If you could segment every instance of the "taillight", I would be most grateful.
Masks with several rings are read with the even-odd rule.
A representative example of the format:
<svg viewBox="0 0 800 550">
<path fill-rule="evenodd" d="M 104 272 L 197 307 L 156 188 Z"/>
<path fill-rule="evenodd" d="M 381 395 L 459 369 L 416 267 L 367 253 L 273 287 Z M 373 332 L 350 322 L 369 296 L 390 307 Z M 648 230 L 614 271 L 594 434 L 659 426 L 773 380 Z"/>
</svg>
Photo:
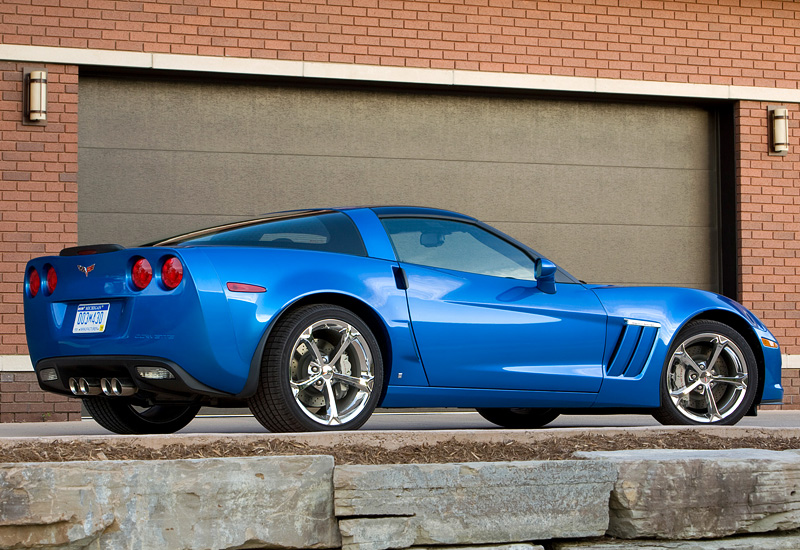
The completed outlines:
<svg viewBox="0 0 800 550">
<path fill-rule="evenodd" d="M 144 258 L 140 258 L 133 266 L 131 274 L 131 280 L 133 284 L 137 289 L 141 290 L 147 287 L 151 281 L 153 276 L 153 271 L 149 262 Z"/>
<path fill-rule="evenodd" d="M 172 290 L 178 287 L 182 280 L 183 274 L 183 265 L 177 257 L 171 257 L 165 261 L 162 268 L 161 276 L 162 282 L 167 289 Z"/>
<path fill-rule="evenodd" d="M 29 273 L 28 278 L 28 289 L 31 297 L 35 297 L 38 293 L 40 289 L 41 283 L 40 277 L 37 270 L 34 268 L 32 268 Z"/>
<path fill-rule="evenodd" d="M 57 273 L 53 266 L 49 266 L 47 270 L 46 278 L 47 286 L 46 290 L 47 294 L 52 294 L 56 287 L 58 278 L 57 277 Z"/>
</svg>

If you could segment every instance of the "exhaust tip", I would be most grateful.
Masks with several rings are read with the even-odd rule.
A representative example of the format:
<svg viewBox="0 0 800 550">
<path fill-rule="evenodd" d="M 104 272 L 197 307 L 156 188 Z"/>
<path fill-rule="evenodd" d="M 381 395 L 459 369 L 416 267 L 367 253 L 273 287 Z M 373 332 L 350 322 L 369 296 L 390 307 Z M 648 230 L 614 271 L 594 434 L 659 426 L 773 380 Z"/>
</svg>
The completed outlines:
<svg viewBox="0 0 800 550">
<path fill-rule="evenodd" d="M 102 394 L 101 383 L 98 379 L 89 378 L 91 379 L 81 378 L 70 378 L 68 382 L 69 388 L 72 393 L 77 396 L 90 396 Z"/>
<path fill-rule="evenodd" d="M 89 396 L 98 395 L 102 392 L 100 385 L 100 382 L 96 379 L 92 379 L 80 378 L 78 381 L 78 388 L 81 394 Z"/>
<path fill-rule="evenodd" d="M 100 386 L 102 391 L 106 396 L 113 397 L 120 397 L 130 396 L 136 393 L 138 389 L 131 380 L 114 378 L 105 378 L 100 380 Z"/>
</svg>

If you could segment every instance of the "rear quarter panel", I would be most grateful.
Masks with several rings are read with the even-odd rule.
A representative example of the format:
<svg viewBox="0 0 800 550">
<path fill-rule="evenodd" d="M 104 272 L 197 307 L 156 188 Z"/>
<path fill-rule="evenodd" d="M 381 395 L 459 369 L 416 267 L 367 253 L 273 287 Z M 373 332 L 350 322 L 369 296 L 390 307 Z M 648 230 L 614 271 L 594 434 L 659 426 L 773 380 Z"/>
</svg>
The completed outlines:
<svg viewBox="0 0 800 550">
<path fill-rule="evenodd" d="M 383 326 L 379 327 L 390 346 L 385 363 L 401 368 L 404 377 L 396 381 L 405 384 L 428 385 L 416 352 L 410 326 L 405 291 L 397 289 L 392 267 L 397 263 L 387 260 L 312 251 L 248 248 L 197 247 L 184 249 L 182 253 L 192 266 L 201 266 L 205 276 L 197 283 L 205 321 L 211 328 L 220 325 L 220 320 L 230 325 L 219 328 L 225 332 L 211 338 L 220 363 L 225 362 L 227 371 L 236 375 L 238 392 L 243 390 L 252 365 L 257 365 L 260 360 L 260 344 L 279 316 L 300 300 L 315 301 L 315 296 L 335 294 L 357 300 L 374 311 Z M 248 293 L 232 292 L 227 289 L 227 282 L 234 282 L 259 285 L 267 289 L 265 293 Z M 236 350 L 227 348 L 232 342 Z"/>
</svg>

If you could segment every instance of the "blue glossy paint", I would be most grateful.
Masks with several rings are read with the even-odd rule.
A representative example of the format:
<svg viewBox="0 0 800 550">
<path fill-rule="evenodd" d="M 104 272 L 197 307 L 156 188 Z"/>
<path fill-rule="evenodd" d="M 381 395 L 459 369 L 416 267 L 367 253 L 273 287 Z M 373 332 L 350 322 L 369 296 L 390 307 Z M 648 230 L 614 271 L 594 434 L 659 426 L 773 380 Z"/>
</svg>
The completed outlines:
<svg viewBox="0 0 800 550">
<path fill-rule="evenodd" d="M 484 407 L 488 408 L 499 407 L 551 407 L 590 408 L 596 399 L 597 393 L 530 391 L 493 389 L 424 387 L 404 386 L 390 386 L 382 403 L 382 407 L 402 408 L 409 407 L 409 403 L 414 403 L 414 407 L 434 408 L 439 407 L 452 407 L 467 408 Z"/>
<path fill-rule="evenodd" d="M 659 405 L 659 381 L 669 347 L 677 333 L 686 323 L 708 312 L 724 311 L 737 316 L 746 321 L 758 338 L 764 337 L 774 341 L 778 341 L 753 314 L 736 302 L 720 295 L 696 289 L 663 287 L 623 287 L 589 286 L 601 301 L 609 316 L 609 326 L 623 327 L 625 318 L 660 323 L 654 347 L 639 376 L 633 378 L 608 376 L 604 381 L 595 406 L 602 407 L 654 407 Z M 765 353 L 765 380 L 771 380 L 768 394 L 765 387 L 764 400 L 769 396 L 782 395 L 782 389 L 775 387 L 775 381 L 780 379 L 780 353 Z M 762 345 L 762 350 L 769 349 Z"/>
<path fill-rule="evenodd" d="M 579 285 L 564 284 L 553 294 L 542 292 L 534 281 L 524 281 L 402 264 L 409 281 L 408 298 L 413 328 L 431 386 L 533 390 L 598 392 L 603 378 L 602 360 L 605 342 L 606 315 L 595 294 Z M 564 335 L 575 335 L 568 346 L 564 346 Z"/>
<path fill-rule="evenodd" d="M 658 407 L 659 382 L 667 353 L 678 331 L 695 317 L 722 312 L 741 319 L 757 339 L 776 339 L 756 317 L 740 304 L 718 295 L 697 290 L 676 288 L 612 287 L 580 284 L 560 268 L 553 288 L 541 289 L 538 283 L 399 263 L 378 216 L 423 216 L 465 221 L 489 228 L 471 217 L 447 211 L 410 207 L 342 208 L 360 231 L 369 257 L 305 250 L 223 246 L 142 247 L 87 256 L 37 258 L 28 263 L 45 281 L 45 266 L 52 265 L 58 273 L 58 285 L 53 295 L 24 296 L 26 332 L 33 365 L 44 359 L 81 356 L 144 356 L 171 360 L 199 382 L 215 390 L 244 398 L 248 381 L 258 371 L 262 343 L 278 318 L 300 301 L 352 300 L 374 314 L 374 331 L 387 342 L 385 361 L 390 374 L 383 406 L 399 407 L 436 406 L 481 407 Z M 72 334 L 78 305 L 110 303 L 107 327 L 99 334 Z M 780 351 L 761 345 L 758 351 L 765 363 L 763 400 L 781 400 Z M 184 280 L 171 292 L 160 281 L 161 264 L 174 255 L 184 264 Z M 154 279 L 145 290 L 136 290 L 131 283 L 130 270 L 137 258 L 146 258 L 153 266 Z M 230 281 L 266 287 L 263 293 L 232 292 L 225 287 Z M 393 269 L 403 268 L 409 289 L 399 288 Z M 658 328 L 629 325 L 626 320 L 657 322 Z M 533 259 L 541 258 L 536 252 L 507 237 Z M 77 266 L 95 266 L 87 276 Z"/>
<path fill-rule="evenodd" d="M 350 209 L 345 212 L 356 224 L 360 232 L 369 256 L 375 258 L 393 261 L 397 260 L 391 243 L 379 219 L 373 210 L 366 208 L 360 208 L 358 209 Z"/>
</svg>

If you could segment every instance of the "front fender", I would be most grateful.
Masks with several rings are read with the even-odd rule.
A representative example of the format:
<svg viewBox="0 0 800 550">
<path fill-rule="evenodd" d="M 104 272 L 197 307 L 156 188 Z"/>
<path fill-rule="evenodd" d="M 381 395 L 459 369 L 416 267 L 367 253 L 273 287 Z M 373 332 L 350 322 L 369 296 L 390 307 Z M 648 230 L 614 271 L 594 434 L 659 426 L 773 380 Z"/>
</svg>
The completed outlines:
<svg viewBox="0 0 800 550">
<path fill-rule="evenodd" d="M 664 287 L 618 287 L 600 286 L 591 287 L 608 313 L 608 331 L 605 361 L 607 366 L 625 326 L 626 319 L 659 323 L 658 334 L 645 366 L 637 377 L 605 376 L 595 407 L 626 406 L 657 408 L 660 404 L 660 378 L 667 354 L 675 337 L 686 324 L 694 319 L 705 317 L 718 318 L 722 315 L 734 316 L 739 321 L 735 328 L 741 331 L 744 326 L 753 333 L 743 335 L 751 344 L 760 346 L 753 353 L 764 358 L 764 382 L 763 399 L 774 400 L 778 394 L 782 395 L 780 384 L 780 354 L 778 350 L 767 348 L 762 344 L 761 337 L 776 342 L 775 338 L 761 321 L 742 305 L 724 296 L 696 289 Z M 757 396 L 757 402 L 761 400 L 762 396 Z"/>
</svg>

